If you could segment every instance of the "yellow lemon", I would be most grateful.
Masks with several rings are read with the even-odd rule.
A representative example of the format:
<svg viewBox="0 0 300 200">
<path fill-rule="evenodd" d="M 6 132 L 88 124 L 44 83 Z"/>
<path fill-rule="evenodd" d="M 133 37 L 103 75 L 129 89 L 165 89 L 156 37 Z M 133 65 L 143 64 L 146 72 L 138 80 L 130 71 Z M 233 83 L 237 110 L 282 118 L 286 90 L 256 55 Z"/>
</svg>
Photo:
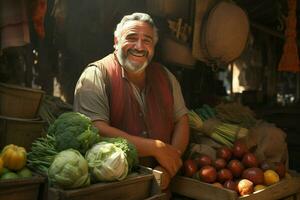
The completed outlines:
<svg viewBox="0 0 300 200">
<path fill-rule="evenodd" d="M 259 191 L 264 189 L 267 187 L 264 185 L 257 185 L 254 187 L 254 191 Z"/>
<path fill-rule="evenodd" d="M 271 185 L 276 183 L 279 182 L 280 179 L 278 174 L 273 170 L 266 170 L 264 173 L 264 180 L 266 185 Z"/>
</svg>

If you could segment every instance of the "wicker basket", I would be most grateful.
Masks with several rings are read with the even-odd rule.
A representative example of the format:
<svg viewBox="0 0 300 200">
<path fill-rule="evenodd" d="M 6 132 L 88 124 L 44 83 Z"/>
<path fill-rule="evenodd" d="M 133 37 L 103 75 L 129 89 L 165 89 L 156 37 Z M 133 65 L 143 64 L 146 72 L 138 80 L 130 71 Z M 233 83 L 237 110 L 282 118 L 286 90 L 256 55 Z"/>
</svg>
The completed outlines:
<svg viewBox="0 0 300 200">
<path fill-rule="evenodd" d="M 28 88 L 15 85 L 0 83 L 0 115 L 6 116 L 9 117 L 24 118 L 29 119 L 36 118 L 38 113 L 39 107 L 43 96 L 45 92 L 41 90 Z"/>
</svg>

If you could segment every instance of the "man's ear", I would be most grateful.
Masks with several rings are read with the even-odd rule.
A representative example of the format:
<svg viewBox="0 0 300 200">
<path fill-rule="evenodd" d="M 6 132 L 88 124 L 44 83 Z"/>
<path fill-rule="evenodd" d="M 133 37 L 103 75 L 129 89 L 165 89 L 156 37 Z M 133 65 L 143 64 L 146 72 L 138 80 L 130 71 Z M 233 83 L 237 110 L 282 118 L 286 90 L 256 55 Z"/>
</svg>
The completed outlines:
<svg viewBox="0 0 300 200">
<path fill-rule="evenodd" d="M 117 37 L 114 37 L 114 49 L 117 50 L 117 47 L 118 41 Z"/>
</svg>

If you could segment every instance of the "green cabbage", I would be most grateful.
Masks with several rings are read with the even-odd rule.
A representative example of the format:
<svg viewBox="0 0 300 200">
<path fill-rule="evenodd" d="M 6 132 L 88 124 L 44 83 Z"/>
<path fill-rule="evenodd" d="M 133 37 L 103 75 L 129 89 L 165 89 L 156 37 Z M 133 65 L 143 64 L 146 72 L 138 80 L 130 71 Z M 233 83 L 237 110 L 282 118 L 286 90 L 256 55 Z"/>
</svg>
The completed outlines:
<svg viewBox="0 0 300 200">
<path fill-rule="evenodd" d="M 64 189 L 77 188 L 85 186 L 88 186 L 90 183 L 90 179 L 88 171 L 88 163 L 80 153 L 79 151 L 73 149 L 70 149 L 62 151 L 55 156 L 55 158 L 48 171 L 48 176 L 51 183 L 52 184 L 59 187 Z"/>
<path fill-rule="evenodd" d="M 88 162 L 89 167 L 92 175 L 97 181 L 108 181 L 123 180 L 127 176 L 128 172 L 128 163 L 126 157 L 126 155 L 123 150 L 119 148 L 115 145 L 111 143 L 105 142 L 104 141 L 96 144 L 87 152 L 85 157 Z"/>
<path fill-rule="evenodd" d="M 106 137 L 101 137 L 100 140 L 103 141 L 107 142 L 112 143 L 116 146 L 122 149 L 125 154 L 126 154 L 126 158 L 128 163 L 128 173 L 132 172 L 134 169 L 138 164 L 139 163 L 137 150 L 135 145 L 129 142 L 127 139 L 119 137 L 112 138 Z"/>
</svg>

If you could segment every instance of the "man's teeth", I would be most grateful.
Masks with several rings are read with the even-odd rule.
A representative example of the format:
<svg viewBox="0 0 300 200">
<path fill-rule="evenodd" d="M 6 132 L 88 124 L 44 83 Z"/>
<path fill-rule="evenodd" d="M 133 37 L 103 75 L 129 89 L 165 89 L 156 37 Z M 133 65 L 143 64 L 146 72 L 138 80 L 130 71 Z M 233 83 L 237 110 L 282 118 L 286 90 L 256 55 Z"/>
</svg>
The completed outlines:
<svg viewBox="0 0 300 200">
<path fill-rule="evenodd" d="M 145 52 L 142 52 L 130 51 L 131 54 L 138 57 L 141 57 L 145 56 Z"/>
</svg>

